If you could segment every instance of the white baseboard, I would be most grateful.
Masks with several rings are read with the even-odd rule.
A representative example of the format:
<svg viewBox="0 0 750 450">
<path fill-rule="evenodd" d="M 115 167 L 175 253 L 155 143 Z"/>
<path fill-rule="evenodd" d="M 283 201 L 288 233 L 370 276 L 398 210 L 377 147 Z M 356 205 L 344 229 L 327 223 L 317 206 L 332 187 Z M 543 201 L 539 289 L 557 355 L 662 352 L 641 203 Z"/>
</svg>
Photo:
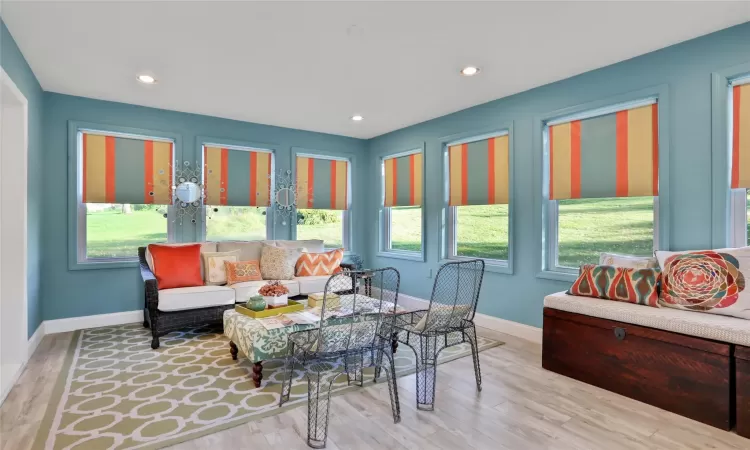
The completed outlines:
<svg viewBox="0 0 750 450">
<path fill-rule="evenodd" d="M 477 326 L 498 332 L 507 334 L 536 343 L 542 344 L 542 329 L 528 325 L 491 316 L 485 314 L 477 313 L 474 321 Z M 407 309 L 424 309 L 428 307 L 430 301 L 423 299 L 399 293 L 398 298 L 398 304 Z"/>
<path fill-rule="evenodd" d="M 131 311 L 69 318 L 44 321 L 44 335 L 105 326 L 120 325 L 124 324 L 141 322 L 145 319 L 143 310 Z"/>
<path fill-rule="evenodd" d="M 43 321 L 37 328 L 33 335 L 29 338 L 28 342 L 27 353 L 27 361 L 31 358 L 38 347 L 42 340 L 45 335 L 45 324 Z"/>
</svg>

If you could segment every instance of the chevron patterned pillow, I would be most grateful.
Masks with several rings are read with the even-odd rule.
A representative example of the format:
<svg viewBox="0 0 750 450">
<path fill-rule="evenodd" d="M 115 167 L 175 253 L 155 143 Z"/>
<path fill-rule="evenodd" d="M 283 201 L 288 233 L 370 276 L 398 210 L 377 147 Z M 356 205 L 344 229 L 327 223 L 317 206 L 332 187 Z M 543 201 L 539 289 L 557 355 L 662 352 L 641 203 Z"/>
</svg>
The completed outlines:
<svg viewBox="0 0 750 450">
<path fill-rule="evenodd" d="M 340 265 L 343 259 L 344 249 L 342 248 L 322 253 L 303 253 L 297 261 L 295 268 L 295 274 L 297 277 L 312 276 L 320 276 L 331 275 L 340 272 Z"/>
</svg>

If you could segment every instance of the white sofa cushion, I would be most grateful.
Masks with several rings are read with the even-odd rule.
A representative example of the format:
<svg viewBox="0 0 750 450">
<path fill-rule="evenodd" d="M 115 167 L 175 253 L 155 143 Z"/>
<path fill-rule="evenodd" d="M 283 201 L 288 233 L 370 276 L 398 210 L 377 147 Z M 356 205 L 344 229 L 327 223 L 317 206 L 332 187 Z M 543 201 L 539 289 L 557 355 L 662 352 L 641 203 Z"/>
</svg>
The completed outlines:
<svg viewBox="0 0 750 450">
<path fill-rule="evenodd" d="M 299 284 L 300 295 L 308 295 L 314 293 L 319 293 L 325 291 L 326 284 L 331 276 L 323 275 L 325 276 L 316 276 L 296 277 L 295 279 Z M 351 289 L 351 278 L 347 276 L 345 277 L 340 277 L 335 281 L 336 285 L 334 288 L 338 291 Z"/>
<path fill-rule="evenodd" d="M 255 241 L 234 241 L 218 242 L 218 252 L 225 252 L 239 250 L 239 261 L 252 261 L 250 260 L 260 261 L 262 248 L 264 244 L 269 245 L 274 245 L 274 241 L 268 241 L 259 240 Z"/>
<path fill-rule="evenodd" d="M 235 290 L 225 286 L 208 286 L 187 287 L 159 290 L 158 295 L 158 310 L 167 312 L 203 308 L 208 307 L 234 304 L 235 300 Z"/>
<path fill-rule="evenodd" d="M 748 320 L 725 316 L 666 308 L 653 308 L 622 302 L 567 295 L 565 291 L 545 296 L 544 306 L 549 308 L 653 328 L 709 339 L 746 346 L 750 346 L 750 324 Z"/>
<path fill-rule="evenodd" d="M 302 251 L 309 253 L 321 253 L 325 251 L 324 242 L 323 240 L 295 240 L 291 241 L 287 240 L 278 240 L 274 241 L 276 246 L 280 247 L 289 248 L 296 248 L 305 249 Z"/>
<path fill-rule="evenodd" d="M 324 292 L 327 281 L 330 279 L 330 276 L 307 276 L 305 277 L 296 277 L 295 280 L 299 283 L 300 289 L 300 293 L 303 295 L 307 295 L 313 293 Z"/>
<path fill-rule="evenodd" d="M 217 252 L 217 247 L 215 242 L 201 242 L 201 254 L 208 252 Z M 154 269 L 153 264 L 153 259 L 147 247 L 145 257 L 150 270 L 153 272 Z M 193 241 L 188 243 L 158 243 L 158 245 L 181 246 L 195 244 Z M 203 258 L 201 257 L 200 265 L 201 271 L 201 275 L 202 279 L 205 279 L 205 271 Z"/>
<path fill-rule="evenodd" d="M 234 284 L 229 287 L 235 291 L 235 298 L 237 303 L 246 303 L 251 296 L 258 295 L 258 291 L 261 287 L 270 282 L 270 280 L 261 280 L 257 281 L 250 281 Z M 289 290 L 289 297 L 300 295 L 299 284 L 296 280 L 279 280 L 282 285 L 286 286 Z"/>
</svg>

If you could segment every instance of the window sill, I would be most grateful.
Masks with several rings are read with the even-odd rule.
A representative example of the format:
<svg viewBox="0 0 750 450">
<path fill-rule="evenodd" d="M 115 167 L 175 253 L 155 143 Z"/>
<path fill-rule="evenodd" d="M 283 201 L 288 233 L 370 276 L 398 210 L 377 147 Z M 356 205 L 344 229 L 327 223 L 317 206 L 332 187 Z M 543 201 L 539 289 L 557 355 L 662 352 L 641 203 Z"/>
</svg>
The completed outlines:
<svg viewBox="0 0 750 450">
<path fill-rule="evenodd" d="M 424 252 L 414 252 L 386 251 L 381 251 L 376 253 L 376 257 L 387 258 L 399 259 L 420 262 L 425 262 Z"/>
<path fill-rule="evenodd" d="M 494 273 L 512 275 L 513 273 L 513 269 L 508 261 L 504 261 L 480 258 L 458 257 L 450 257 L 440 261 L 440 265 L 448 263 L 455 262 L 467 261 L 475 259 L 482 259 L 485 263 L 485 272 L 490 272 Z"/>
<path fill-rule="evenodd" d="M 104 260 L 99 261 L 77 262 L 70 262 L 68 269 L 71 270 L 89 270 L 108 269 L 131 268 L 139 267 L 139 261 L 137 260 L 114 260 L 110 261 Z"/>
<path fill-rule="evenodd" d="M 544 270 L 536 274 L 537 278 L 547 279 L 551 280 L 568 282 L 573 283 L 577 278 L 577 274 L 573 273 L 564 272 L 547 270 Z"/>
</svg>

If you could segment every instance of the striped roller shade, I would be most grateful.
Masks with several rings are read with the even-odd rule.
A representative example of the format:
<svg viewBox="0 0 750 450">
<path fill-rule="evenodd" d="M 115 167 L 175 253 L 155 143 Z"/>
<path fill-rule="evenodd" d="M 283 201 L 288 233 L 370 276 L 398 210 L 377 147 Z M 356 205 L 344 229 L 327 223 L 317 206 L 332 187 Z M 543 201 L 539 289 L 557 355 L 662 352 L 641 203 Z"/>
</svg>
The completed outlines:
<svg viewBox="0 0 750 450">
<path fill-rule="evenodd" d="M 509 200 L 509 135 L 505 135 L 477 141 L 449 146 L 448 150 L 449 162 L 449 206 L 500 204 L 507 204 Z"/>
<path fill-rule="evenodd" d="M 590 198 L 652 196 L 658 195 L 658 104 L 651 104 L 605 115 L 549 126 L 549 199 L 554 200 L 577 198 Z"/>
<path fill-rule="evenodd" d="M 731 188 L 750 188 L 750 84 L 733 86 L 733 115 L 732 152 L 732 169 Z"/>
<path fill-rule="evenodd" d="M 173 143 L 169 142 L 120 137 L 88 133 L 82 133 L 82 203 L 152 204 L 171 204 Z"/>
<path fill-rule="evenodd" d="M 384 159 L 384 182 L 385 190 L 384 207 L 405 206 L 417 206 L 422 204 L 423 176 L 423 156 L 421 152 L 404 156 Z"/>
<path fill-rule="evenodd" d="M 204 183 L 206 195 L 205 204 L 212 205 L 247 206 L 265 207 L 270 206 L 270 196 L 272 164 L 272 154 L 268 152 L 261 152 L 246 150 L 229 149 L 213 146 L 204 146 Z"/>
<path fill-rule="evenodd" d="M 296 160 L 297 207 L 304 209 L 319 209 L 348 210 L 347 185 L 349 165 L 348 161 L 298 156 Z"/>
</svg>

